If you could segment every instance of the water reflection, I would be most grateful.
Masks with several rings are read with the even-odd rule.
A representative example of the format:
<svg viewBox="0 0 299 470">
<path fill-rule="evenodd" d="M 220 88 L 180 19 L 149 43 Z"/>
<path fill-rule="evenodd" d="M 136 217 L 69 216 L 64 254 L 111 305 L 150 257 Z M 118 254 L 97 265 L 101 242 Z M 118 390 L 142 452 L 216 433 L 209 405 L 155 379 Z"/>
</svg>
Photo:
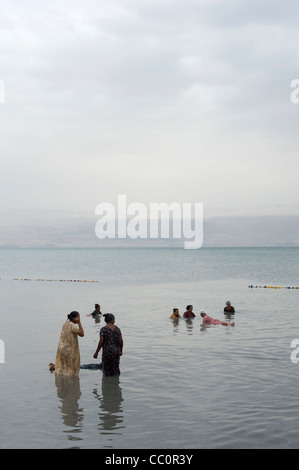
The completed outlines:
<svg viewBox="0 0 299 470">
<path fill-rule="evenodd" d="M 175 334 L 179 332 L 179 326 L 180 320 L 184 322 L 186 324 L 187 330 L 187 334 L 193 335 L 193 319 L 191 318 L 187 318 L 181 319 L 175 318 L 177 319 L 171 319 L 173 326 L 173 333 L 175 333 Z"/>
<path fill-rule="evenodd" d="M 180 319 L 176 318 L 171 320 L 173 324 L 173 331 L 174 333 L 178 333 L 179 331 L 179 320 Z"/>
<path fill-rule="evenodd" d="M 187 334 L 193 334 L 193 319 L 189 318 L 185 319 L 185 321 L 187 329 Z"/>
<path fill-rule="evenodd" d="M 96 324 L 101 322 L 101 315 L 97 313 L 98 314 L 93 314 L 92 316 L 95 321 Z"/>
<path fill-rule="evenodd" d="M 83 413 L 83 409 L 79 407 L 79 400 L 81 396 L 79 377 L 72 378 L 55 375 L 55 383 L 57 390 L 57 395 L 60 400 L 61 404 L 59 408 L 61 412 L 61 416 L 63 423 L 68 429 L 63 432 L 69 433 L 68 439 L 72 441 L 81 441 L 82 439 L 77 434 L 81 433 L 82 429 Z"/>
<path fill-rule="evenodd" d="M 200 332 L 206 332 L 209 327 L 211 326 L 207 325 L 204 325 L 206 324 L 201 323 L 200 328 Z"/>
<path fill-rule="evenodd" d="M 120 430 L 126 426 L 120 426 L 124 419 L 122 403 L 123 399 L 122 394 L 122 390 L 120 386 L 120 379 L 118 375 L 110 377 L 103 376 L 102 381 L 101 393 L 96 389 L 94 389 L 93 394 L 99 401 L 100 406 L 99 409 L 99 423 L 98 428 L 101 434 L 114 434 L 116 430 Z"/>
<path fill-rule="evenodd" d="M 235 315 L 234 317 L 234 313 L 225 312 L 224 316 L 225 320 L 225 321 L 230 322 L 234 321 Z"/>
</svg>

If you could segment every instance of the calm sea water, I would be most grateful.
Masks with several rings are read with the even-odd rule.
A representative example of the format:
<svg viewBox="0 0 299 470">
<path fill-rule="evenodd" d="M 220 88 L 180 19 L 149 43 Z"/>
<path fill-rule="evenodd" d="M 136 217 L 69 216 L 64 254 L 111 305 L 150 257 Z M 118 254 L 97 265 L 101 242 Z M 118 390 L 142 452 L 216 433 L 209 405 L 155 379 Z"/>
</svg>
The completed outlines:
<svg viewBox="0 0 299 470">
<path fill-rule="evenodd" d="M 188 449 L 217 448 L 297 448 L 299 443 L 297 428 L 299 417 L 299 365 L 291 361 L 291 341 L 299 337 L 299 289 L 250 289 L 247 285 L 299 286 L 299 248 L 203 248 L 199 250 L 167 249 L 100 249 L 0 250 L 0 288 L 1 292 L 0 339 L 5 343 L 5 363 L 0 365 L 1 396 L 0 407 L 0 448 L 7 448 Z M 79 339 L 82 364 L 95 363 L 93 356 L 103 322 L 97 323 L 85 314 L 92 312 L 95 303 L 100 303 L 103 312 L 113 312 L 124 337 L 124 354 L 121 360 L 121 377 L 103 378 L 101 371 L 81 370 L 79 379 L 57 379 L 48 369 L 49 362 L 54 362 L 62 324 L 71 310 L 79 310 L 86 336 Z M 227 299 L 236 307 L 235 328 L 220 326 L 203 328 L 199 311 L 204 308 L 212 317 L 224 319 L 223 308 Z M 169 318 L 174 306 L 183 313 L 187 304 L 193 304 L 196 318 L 190 322 L 183 319 L 174 324 Z M 39 278 L 69 280 L 99 280 L 99 283 L 35 281 Z M 24 277 L 32 281 L 12 280 Z"/>
</svg>

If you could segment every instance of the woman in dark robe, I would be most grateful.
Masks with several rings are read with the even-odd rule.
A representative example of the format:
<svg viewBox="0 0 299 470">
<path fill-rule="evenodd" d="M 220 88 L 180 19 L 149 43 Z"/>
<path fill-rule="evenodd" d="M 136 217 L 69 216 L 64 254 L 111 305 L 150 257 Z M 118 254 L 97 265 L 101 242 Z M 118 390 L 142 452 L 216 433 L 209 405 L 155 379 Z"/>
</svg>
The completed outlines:
<svg viewBox="0 0 299 470">
<path fill-rule="evenodd" d="M 113 314 L 108 313 L 104 315 L 106 326 L 100 329 L 100 339 L 95 353 L 93 357 L 96 359 L 100 350 L 102 349 L 102 365 L 103 375 L 108 376 L 119 375 L 120 371 L 119 366 L 120 356 L 122 356 L 123 346 L 123 341 L 121 331 L 115 324 L 115 318 Z"/>
</svg>

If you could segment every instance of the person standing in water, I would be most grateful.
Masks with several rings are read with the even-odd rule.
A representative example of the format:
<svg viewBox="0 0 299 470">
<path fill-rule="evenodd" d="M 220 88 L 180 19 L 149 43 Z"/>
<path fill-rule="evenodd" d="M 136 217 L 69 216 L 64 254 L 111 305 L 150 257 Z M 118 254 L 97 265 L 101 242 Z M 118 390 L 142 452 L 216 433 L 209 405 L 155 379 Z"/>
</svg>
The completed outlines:
<svg viewBox="0 0 299 470">
<path fill-rule="evenodd" d="M 76 311 L 72 311 L 68 316 L 67 321 L 63 324 L 56 356 L 56 361 L 55 365 L 51 363 L 50 366 L 50 370 L 55 370 L 55 374 L 70 377 L 78 377 L 80 368 L 80 356 L 78 336 L 83 337 L 84 335 L 84 331 L 80 319 L 80 314 Z"/>
<path fill-rule="evenodd" d="M 183 315 L 184 318 L 194 318 L 195 316 L 195 314 L 193 312 L 193 306 L 191 305 L 187 305 L 186 308 L 186 310 Z"/>
<path fill-rule="evenodd" d="M 95 309 L 91 314 L 92 316 L 96 316 L 97 315 L 101 316 L 102 314 L 100 307 L 100 305 L 99 304 L 95 304 Z"/>
<path fill-rule="evenodd" d="M 182 317 L 181 316 L 179 313 L 179 309 L 177 308 L 173 308 L 173 312 L 171 316 L 170 315 L 170 319 L 176 320 Z"/>
<path fill-rule="evenodd" d="M 92 318 L 93 317 L 95 321 L 95 323 L 100 323 L 102 315 L 101 308 L 99 304 L 95 304 L 95 309 L 91 314 Z"/>
<path fill-rule="evenodd" d="M 104 376 L 108 376 L 119 375 L 120 371 L 119 367 L 120 357 L 123 353 L 123 340 L 121 331 L 115 324 L 115 318 L 113 314 L 109 313 L 103 315 L 106 323 L 105 327 L 101 328 L 100 333 L 100 339 L 96 351 L 93 356 L 96 360 L 101 349 L 102 349 L 102 368 Z"/>
<path fill-rule="evenodd" d="M 224 312 L 227 313 L 235 313 L 235 308 L 232 306 L 230 301 L 228 301 L 227 300 L 226 305 L 224 308 Z"/>
</svg>

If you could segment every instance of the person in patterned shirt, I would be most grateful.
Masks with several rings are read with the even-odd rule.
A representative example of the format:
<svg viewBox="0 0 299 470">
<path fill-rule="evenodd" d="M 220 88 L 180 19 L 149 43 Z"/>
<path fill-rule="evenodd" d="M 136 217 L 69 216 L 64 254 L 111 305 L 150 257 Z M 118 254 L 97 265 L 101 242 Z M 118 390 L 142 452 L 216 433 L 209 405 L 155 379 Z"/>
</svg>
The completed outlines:
<svg viewBox="0 0 299 470">
<path fill-rule="evenodd" d="M 115 324 L 115 318 L 113 314 L 109 313 L 103 315 L 106 323 L 105 327 L 101 328 L 100 333 L 100 339 L 95 353 L 93 357 L 96 359 L 100 350 L 102 349 L 102 368 L 104 376 L 108 376 L 119 375 L 120 371 L 119 367 L 120 357 L 123 353 L 123 340 L 121 331 Z"/>
</svg>

